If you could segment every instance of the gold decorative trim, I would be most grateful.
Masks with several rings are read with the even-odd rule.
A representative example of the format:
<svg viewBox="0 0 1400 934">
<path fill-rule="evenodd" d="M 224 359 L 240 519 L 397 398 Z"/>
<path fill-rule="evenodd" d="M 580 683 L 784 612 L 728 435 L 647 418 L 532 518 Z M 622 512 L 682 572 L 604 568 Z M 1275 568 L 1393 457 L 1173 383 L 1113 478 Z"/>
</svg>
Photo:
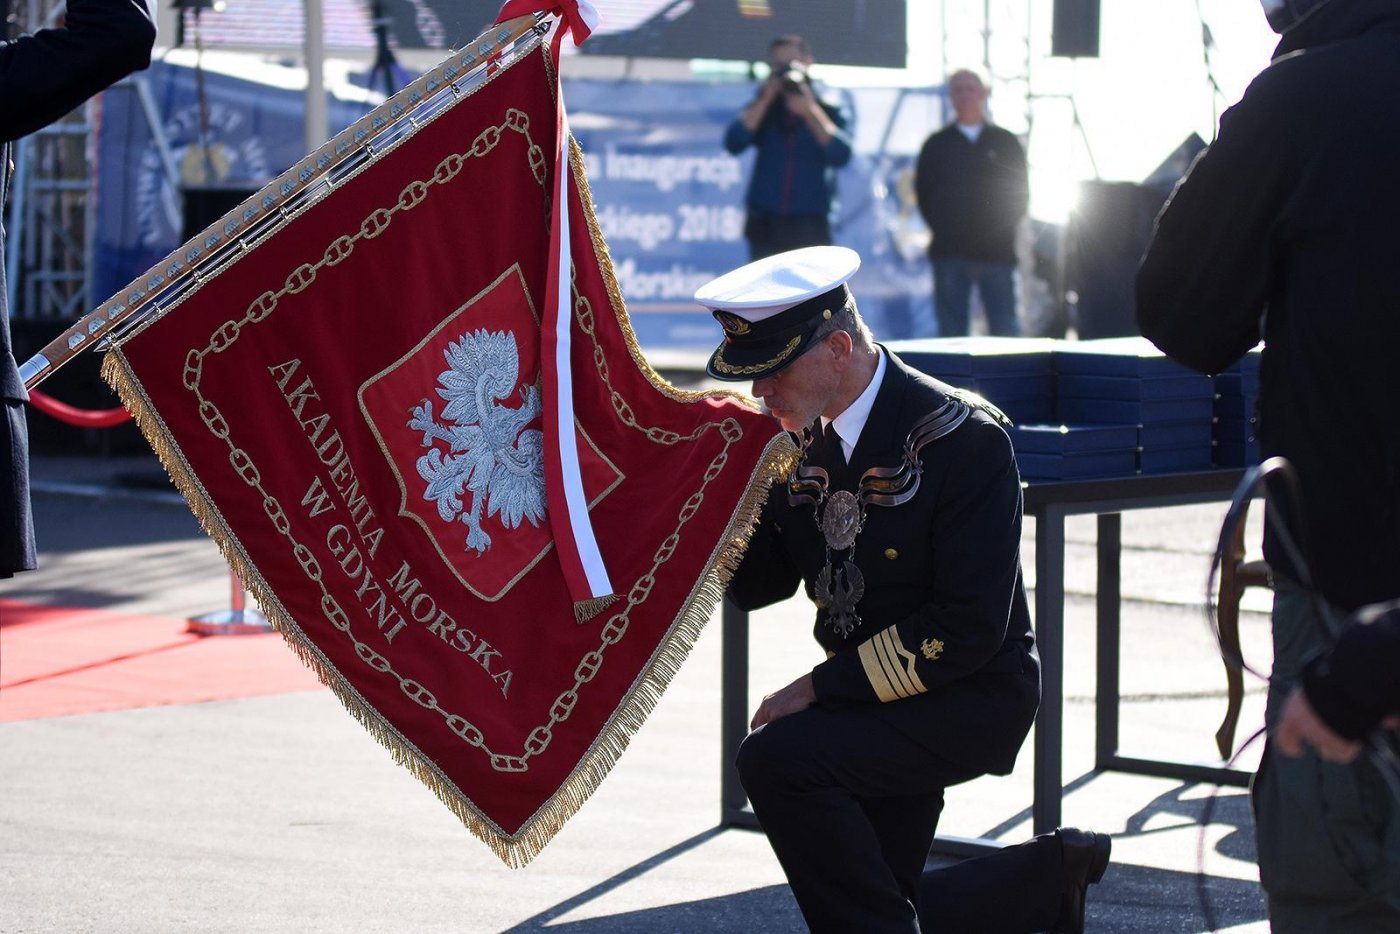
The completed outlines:
<svg viewBox="0 0 1400 934">
<path fill-rule="evenodd" d="M 866 675 L 881 702 L 888 702 L 924 693 L 928 690 L 915 671 L 916 657 L 904 647 L 898 638 L 897 627 L 889 626 L 859 646 L 858 653 Z"/>
<path fill-rule="evenodd" d="M 710 398 L 729 399 L 757 412 L 761 409 L 758 401 L 747 395 L 730 389 L 681 390 L 660 376 L 647 360 L 641 350 L 626 310 L 615 268 L 594 209 L 589 185 L 583 169 L 584 159 L 582 150 L 571 136 L 571 165 L 574 170 L 574 180 L 583 205 L 598 267 L 606 284 L 613 313 L 635 365 L 653 387 L 665 397 L 677 401 L 694 401 Z"/>
<path fill-rule="evenodd" d="M 306 198 L 291 210 L 286 205 L 320 186 L 341 187 L 465 98 L 473 95 L 507 68 L 536 50 L 544 54 L 542 15 L 527 14 L 493 26 L 353 123 L 189 240 L 165 256 L 146 273 L 133 280 L 49 344 L 44 351 L 65 347 L 64 361 L 96 335 L 120 324 L 132 324 L 129 330 L 112 338 L 114 345 L 130 338 L 181 304 L 209 278 L 220 275 L 320 199 Z M 172 301 L 161 301 L 161 293 L 187 278 L 194 281 Z M 412 128 L 384 146 L 380 137 L 395 124 L 410 124 Z M 213 252 L 232 246 L 232 256 L 221 257 L 207 276 L 203 269 Z M 343 177 L 332 179 L 330 174 L 344 168 L 361 151 L 368 156 Z M 240 231 L 268 225 L 247 242 Z M 458 82 L 475 74 L 480 80 L 466 88 Z M 133 322 L 136 310 L 149 305 L 154 309 Z M 410 108 L 420 111 L 409 118 Z"/>
<path fill-rule="evenodd" d="M 880 659 L 876 654 L 876 648 L 873 638 L 859 645 L 858 654 L 867 679 L 876 693 L 877 699 L 884 704 L 900 698 L 893 687 Z"/>
<path fill-rule="evenodd" d="M 170 309 L 166 308 L 120 342 L 103 362 L 103 375 L 119 394 L 194 513 L 300 659 L 327 685 L 356 720 L 509 866 L 520 867 L 532 860 L 592 793 L 630 742 L 693 646 L 740 561 L 771 485 L 789 474 L 798 454 L 790 438 L 775 427 L 704 570 L 656 649 L 578 764 L 549 799 L 512 835 L 479 810 L 451 779 L 365 700 L 306 635 L 257 570 L 192 469 L 120 348 Z M 497 771 L 518 772 L 549 746 L 553 726 L 568 719 L 581 688 L 597 671 L 607 647 L 624 639 L 631 609 L 648 598 L 658 570 L 674 554 L 683 525 L 696 514 L 709 484 L 724 475 L 730 446 L 744 435 L 735 419 L 704 423 L 688 435 L 637 423 L 630 405 L 613 389 L 613 406 L 620 420 L 660 445 L 676 445 L 718 431 L 725 442 L 706 470 L 699 487 L 681 508 L 676 530 L 660 544 L 652 565 L 625 595 L 626 605 L 600 628 L 598 648 L 585 654 L 575 672 L 575 683 L 551 704 L 549 722 L 531 730 L 519 755 L 492 751 L 482 730 L 460 715 L 443 710 L 430 694 L 414 695 L 468 745 L 480 749 Z M 205 359 L 230 347 L 243 327 L 258 324 L 276 311 L 276 295 L 257 298 L 241 320 L 224 322 L 211 336 L 207 348 L 190 350 L 184 361 L 183 383 L 198 401 L 207 427 L 230 448 L 230 458 L 241 478 L 261 496 L 269 521 L 289 539 L 294 557 L 306 552 L 283 528 L 286 518 L 278 501 L 262 487 L 256 466 L 230 436 L 216 404 L 204 398 L 199 388 Z M 627 316 L 582 172 L 582 154 L 570 139 L 570 159 L 598 263 L 625 346 L 650 385 L 671 400 L 689 402 L 718 396 L 754 406 L 751 399 L 725 391 L 681 392 L 662 380 L 645 362 Z M 346 612 L 326 592 L 321 605 L 329 623 L 369 653 L 356 655 L 382 673 L 399 677 L 388 659 L 355 638 Z M 393 208 L 381 208 L 365 222 L 376 233 L 400 210 L 411 210 L 434 188 L 457 174 L 447 165 L 444 178 L 411 183 Z M 283 292 L 300 292 L 313 284 L 321 265 L 338 265 L 347 244 L 331 245 L 325 262 L 300 266 L 289 274 Z M 593 327 L 590 302 L 575 292 L 575 315 L 582 330 L 592 338 L 600 377 L 612 388 Z M 470 155 L 484 155 L 494 147 L 504 124 L 488 139 L 483 133 Z M 529 132 L 509 117 L 509 128 Z M 315 581 L 311 567 L 302 568 Z"/>
<path fill-rule="evenodd" d="M 792 338 L 786 346 L 774 357 L 766 361 L 756 364 L 736 367 L 728 363 L 718 356 L 714 360 L 714 368 L 721 372 L 733 375 L 745 375 L 756 374 L 784 361 L 798 348 L 803 337 L 799 335 Z"/>
</svg>

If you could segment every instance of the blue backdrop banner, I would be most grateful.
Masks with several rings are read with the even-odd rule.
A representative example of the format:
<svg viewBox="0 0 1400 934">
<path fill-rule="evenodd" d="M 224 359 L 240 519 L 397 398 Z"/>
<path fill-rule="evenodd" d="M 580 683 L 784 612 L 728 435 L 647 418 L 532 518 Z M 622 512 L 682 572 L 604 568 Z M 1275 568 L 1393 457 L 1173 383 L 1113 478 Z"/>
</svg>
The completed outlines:
<svg viewBox="0 0 1400 934">
<path fill-rule="evenodd" d="M 270 68 L 266 82 L 205 70 L 201 76 L 192 68 L 157 60 L 135 80 L 105 91 L 98 140 L 93 296 L 98 301 L 112 295 L 184 242 L 187 213 L 196 233 L 306 154 L 304 134 L 304 91 L 275 78 L 290 69 Z M 367 112 L 370 106 L 328 95 L 329 129 L 335 134 Z M 199 84 L 202 76 L 205 106 L 200 108 Z"/>
<path fill-rule="evenodd" d="M 573 79 L 564 83 L 571 127 L 584 152 L 596 210 L 638 338 L 645 349 L 699 351 L 714 347 L 717 326 L 691 299 L 698 285 L 747 261 L 743 205 L 753 151 L 734 158 L 721 147 L 724 129 L 754 93 L 751 85 Z M 107 92 L 100 134 L 94 295 L 105 299 L 144 271 L 194 233 L 304 155 L 302 90 L 224 74 L 206 73 L 204 129 L 194 68 L 156 62 L 143 77 L 150 109 L 135 84 Z M 935 125 L 939 110 L 936 92 L 883 89 L 840 90 L 854 116 L 855 156 L 839 174 L 839 203 L 832 228 L 837 243 L 857 249 L 864 262 L 852 284 L 863 312 L 879 340 L 933 335 L 930 273 L 925 253 L 927 233 L 913 203 L 912 166 L 919 145 Z M 368 110 L 368 104 L 330 97 L 331 131 L 349 124 Z"/>
</svg>

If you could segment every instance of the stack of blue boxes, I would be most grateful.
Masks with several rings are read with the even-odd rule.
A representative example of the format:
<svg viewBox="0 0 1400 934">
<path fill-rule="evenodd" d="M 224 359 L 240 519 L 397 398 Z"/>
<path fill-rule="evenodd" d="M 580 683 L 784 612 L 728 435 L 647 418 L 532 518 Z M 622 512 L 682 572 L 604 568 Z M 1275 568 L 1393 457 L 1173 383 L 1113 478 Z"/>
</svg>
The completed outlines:
<svg viewBox="0 0 1400 934">
<path fill-rule="evenodd" d="M 997 337 L 960 337 L 899 341 L 887 345 L 907 364 L 947 384 L 977 393 L 999 408 L 1014 422 L 1044 422 L 1053 418 L 1054 380 L 1051 351 L 1061 343 L 1053 340 Z"/>
<path fill-rule="evenodd" d="M 1023 480 L 1055 480 L 1134 475 L 1137 468 L 1137 429 L 1135 425 L 1061 425 L 1055 408 L 1056 384 L 1054 354 L 1066 343 L 1058 340 L 987 337 L 964 337 L 897 342 L 889 345 L 906 363 L 951 385 L 976 392 L 1003 410 L 1014 423 L 1009 430 Z"/>
<path fill-rule="evenodd" d="M 1137 428 L 1137 472 L 1145 474 L 1170 473 L 1209 469 L 1212 465 L 1212 424 L 1215 389 L 1213 381 L 1168 358 L 1144 338 L 1118 338 L 1062 344 L 1056 353 L 1058 415 L 1065 423 L 1130 424 Z"/>
<path fill-rule="evenodd" d="M 1215 465 L 1219 467 L 1244 467 L 1259 463 L 1260 457 L 1255 438 L 1256 414 L 1259 386 L 1260 352 L 1256 349 L 1215 377 Z"/>
<path fill-rule="evenodd" d="M 1003 410 L 1015 422 L 1009 431 L 1023 479 L 1035 481 L 1087 479 L 1208 470 L 1218 462 L 1215 445 L 1222 443 L 1212 428 L 1217 411 L 1216 382 L 1172 361 L 1142 337 L 1085 341 L 982 337 L 917 340 L 892 343 L 889 347 L 908 364 L 954 386 L 975 391 Z M 1225 456 L 1247 458 L 1248 416 L 1257 387 L 1257 367 L 1247 363 L 1220 378 L 1233 393 L 1220 409 L 1232 418 L 1223 431 L 1242 441 Z"/>
<path fill-rule="evenodd" d="M 1136 452 L 1137 430 L 1133 425 L 1091 424 L 1025 424 L 1015 424 L 1008 429 L 1022 479 L 1030 481 L 1083 479 L 1134 475 L 1136 471 Z"/>
</svg>

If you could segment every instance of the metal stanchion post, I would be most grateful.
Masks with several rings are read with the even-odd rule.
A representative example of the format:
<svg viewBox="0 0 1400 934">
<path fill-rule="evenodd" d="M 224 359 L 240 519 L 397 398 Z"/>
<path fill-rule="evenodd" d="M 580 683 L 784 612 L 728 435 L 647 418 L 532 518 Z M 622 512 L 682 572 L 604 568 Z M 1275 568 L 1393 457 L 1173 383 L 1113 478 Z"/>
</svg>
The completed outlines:
<svg viewBox="0 0 1400 934">
<path fill-rule="evenodd" d="M 234 571 L 230 568 L 231 590 L 231 605 L 229 609 L 201 615 L 188 620 L 187 631 L 202 635 L 236 635 L 255 634 L 271 632 L 273 628 L 265 615 L 258 610 L 245 608 L 245 590 L 242 581 Z"/>
</svg>

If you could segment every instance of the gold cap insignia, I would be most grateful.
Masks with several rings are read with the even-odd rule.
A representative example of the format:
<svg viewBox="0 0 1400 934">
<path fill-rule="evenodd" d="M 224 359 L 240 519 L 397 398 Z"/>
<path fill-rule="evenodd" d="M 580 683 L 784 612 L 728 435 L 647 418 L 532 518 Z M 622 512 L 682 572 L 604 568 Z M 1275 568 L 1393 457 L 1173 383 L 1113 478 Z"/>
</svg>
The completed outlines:
<svg viewBox="0 0 1400 934">
<path fill-rule="evenodd" d="M 726 313 L 721 313 L 717 315 L 725 331 L 730 334 L 737 335 L 743 335 L 749 333 L 750 329 L 750 325 L 748 321 L 738 316 Z"/>
</svg>

